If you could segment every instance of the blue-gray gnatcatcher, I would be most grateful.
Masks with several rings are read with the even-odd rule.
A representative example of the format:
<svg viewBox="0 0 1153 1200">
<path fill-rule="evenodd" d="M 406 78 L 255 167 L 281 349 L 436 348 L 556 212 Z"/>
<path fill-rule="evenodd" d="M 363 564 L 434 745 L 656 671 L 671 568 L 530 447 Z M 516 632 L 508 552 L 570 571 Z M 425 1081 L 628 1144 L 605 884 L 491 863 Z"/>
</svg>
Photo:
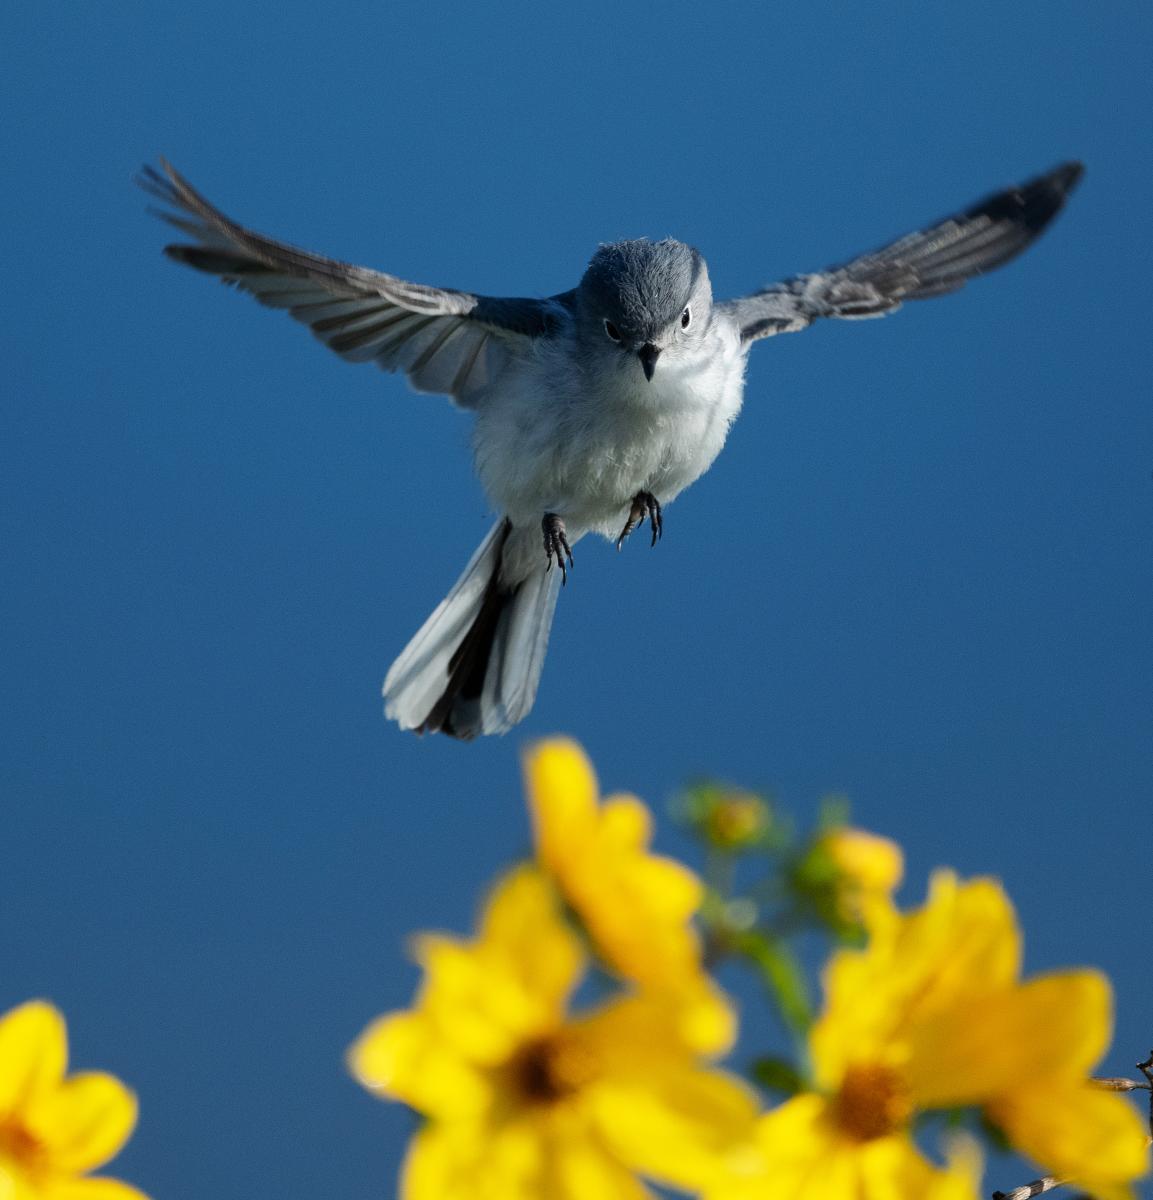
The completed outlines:
<svg viewBox="0 0 1153 1200">
<path fill-rule="evenodd" d="M 167 247 L 168 256 L 252 293 L 263 304 L 285 309 L 342 357 L 404 372 L 417 391 L 445 393 L 476 414 L 474 447 L 477 470 L 490 500 L 502 514 L 450 591 L 390 668 L 384 683 L 385 712 L 403 728 L 466 737 L 507 731 L 527 715 L 535 698 L 558 591 L 572 562 L 572 546 L 589 531 L 621 543 L 646 518 L 654 545 L 662 531 L 662 507 L 712 465 L 741 406 L 747 351 L 760 338 L 804 329 L 819 317 L 864 318 L 886 315 L 906 301 L 943 295 L 1016 256 L 1049 224 L 1084 171 L 1072 162 L 835 269 L 798 276 L 734 300 L 714 302 L 704 258 L 678 240 L 621 242 L 599 247 L 576 289 L 545 299 L 496 298 L 411 283 L 387 274 L 325 258 L 255 234 L 228 219 L 162 160 L 162 173 L 147 167 L 139 182 L 172 210 L 161 215 L 196 241 Z"/>
</svg>

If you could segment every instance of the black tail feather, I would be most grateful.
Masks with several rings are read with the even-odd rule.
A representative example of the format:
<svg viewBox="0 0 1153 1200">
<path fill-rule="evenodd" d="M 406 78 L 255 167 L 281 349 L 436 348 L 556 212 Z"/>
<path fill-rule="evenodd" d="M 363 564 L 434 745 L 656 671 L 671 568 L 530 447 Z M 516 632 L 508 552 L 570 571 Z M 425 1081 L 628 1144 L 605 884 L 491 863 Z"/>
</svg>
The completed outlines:
<svg viewBox="0 0 1153 1200">
<path fill-rule="evenodd" d="M 502 612 L 515 597 L 518 589 L 502 586 L 500 579 L 500 558 L 488 582 L 480 610 L 476 618 L 449 661 L 445 690 L 417 729 L 417 733 L 438 732 L 464 740 L 471 740 L 476 734 L 475 728 L 458 729 L 454 719 L 459 706 L 476 704 L 482 693 Z M 512 527 L 506 518 L 500 540 L 499 555 Z"/>
</svg>

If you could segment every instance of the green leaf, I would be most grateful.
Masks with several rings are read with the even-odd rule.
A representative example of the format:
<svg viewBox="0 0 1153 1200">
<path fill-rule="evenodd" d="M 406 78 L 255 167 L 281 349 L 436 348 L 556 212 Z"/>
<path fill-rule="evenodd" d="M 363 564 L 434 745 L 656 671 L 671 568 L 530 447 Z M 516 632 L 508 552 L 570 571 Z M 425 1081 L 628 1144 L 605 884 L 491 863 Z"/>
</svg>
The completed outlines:
<svg viewBox="0 0 1153 1200">
<path fill-rule="evenodd" d="M 1003 1153 L 1012 1153 L 1013 1147 L 1006 1133 L 989 1118 L 985 1113 L 981 1112 L 979 1116 L 979 1125 L 981 1132 L 994 1150 Z"/>
<path fill-rule="evenodd" d="M 750 1073 L 753 1079 L 766 1090 L 779 1096 L 783 1099 L 805 1090 L 806 1084 L 796 1065 L 790 1061 L 776 1056 L 765 1056 L 757 1059 L 750 1065 Z"/>
</svg>

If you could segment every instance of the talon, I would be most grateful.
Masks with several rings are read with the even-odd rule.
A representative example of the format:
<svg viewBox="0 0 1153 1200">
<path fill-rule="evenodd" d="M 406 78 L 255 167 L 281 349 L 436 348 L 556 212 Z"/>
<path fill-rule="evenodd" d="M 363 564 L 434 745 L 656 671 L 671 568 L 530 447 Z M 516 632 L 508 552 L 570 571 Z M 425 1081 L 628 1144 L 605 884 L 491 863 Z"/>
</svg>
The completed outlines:
<svg viewBox="0 0 1153 1200">
<path fill-rule="evenodd" d="M 554 563 L 560 569 L 562 576 L 562 586 L 567 585 L 567 567 L 573 566 L 573 556 L 567 537 L 563 519 L 555 513 L 546 513 L 542 521 L 543 539 L 547 562 L 546 572 L 552 569 Z"/>
<path fill-rule="evenodd" d="M 655 546 L 663 535 L 663 517 L 661 504 L 651 492 L 641 491 L 632 500 L 628 518 L 616 542 L 618 551 L 622 550 L 624 541 L 647 518 L 650 524 L 651 534 L 651 545 Z"/>
<path fill-rule="evenodd" d="M 636 502 L 634 501 L 633 507 L 627 520 L 616 542 L 616 547 L 619 553 L 623 548 L 623 543 L 636 527 L 639 521 L 637 510 Z"/>
<path fill-rule="evenodd" d="M 649 498 L 649 516 L 651 532 L 651 546 L 655 547 L 657 543 L 663 536 L 663 515 L 662 508 L 658 500 L 650 494 Z"/>
</svg>

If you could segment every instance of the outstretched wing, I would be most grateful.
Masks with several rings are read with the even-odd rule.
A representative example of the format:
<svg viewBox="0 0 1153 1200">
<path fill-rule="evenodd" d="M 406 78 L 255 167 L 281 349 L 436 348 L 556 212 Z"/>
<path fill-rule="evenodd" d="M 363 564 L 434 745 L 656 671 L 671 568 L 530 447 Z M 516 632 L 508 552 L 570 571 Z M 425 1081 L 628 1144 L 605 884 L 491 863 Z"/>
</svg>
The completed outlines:
<svg viewBox="0 0 1153 1200">
<path fill-rule="evenodd" d="M 857 319 L 882 316 L 899 308 L 904 301 L 930 298 L 958 290 L 968 279 L 1001 266 L 1025 249 L 1049 225 L 1084 172 L 1081 164 L 1073 161 L 1025 183 L 985 199 L 964 212 L 906 236 L 878 250 L 821 273 L 801 275 L 717 307 L 739 326 L 743 344 L 779 333 L 800 331 L 820 317 Z"/>
<path fill-rule="evenodd" d="M 170 244 L 164 251 L 173 259 L 213 275 L 255 296 L 263 305 L 285 309 L 342 357 L 355 362 L 372 362 L 389 371 L 404 371 L 417 391 L 446 393 L 468 408 L 474 402 L 476 393 L 500 368 L 515 341 L 546 335 L 563 318 L 566 295 L 547 300 L 494 298 L 413 283 L 380 272 L 326 258 L 261 236 L 235 223 L 206 200 L 163 159 L 160 172 L 146 166 L 137 182 L 172 210 L 157 214 L 196 240 L 194 244 Z"/>
</svg>

